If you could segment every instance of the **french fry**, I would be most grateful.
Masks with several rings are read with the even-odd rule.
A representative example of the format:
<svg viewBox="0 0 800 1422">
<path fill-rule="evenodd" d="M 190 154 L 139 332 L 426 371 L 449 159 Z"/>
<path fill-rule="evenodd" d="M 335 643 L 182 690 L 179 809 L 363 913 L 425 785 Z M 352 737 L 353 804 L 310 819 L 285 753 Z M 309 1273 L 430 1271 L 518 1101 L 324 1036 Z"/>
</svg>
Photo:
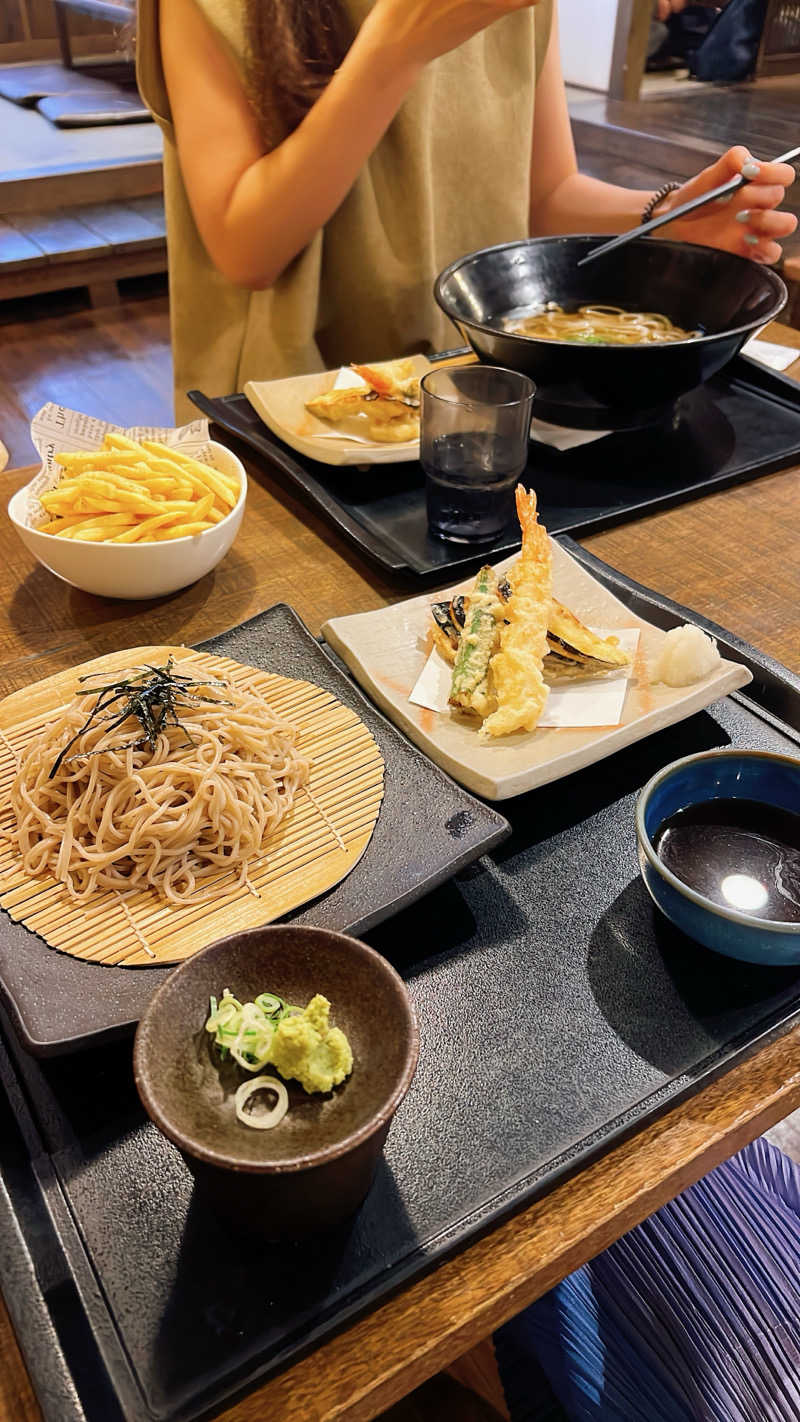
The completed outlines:
<svg viewBox="0 0 800 1422">
<path fill-rule="evenodd" d="M 198 460 L 176 447 L 167 446 L 154 441 L 143 441 L 143 447 L 147 450 L 166 458 L 201 477 L 205 477 L 210 474 L 224 485 L 228 486 L 233 492 L 238 491 L 238 480 L 234 477 L 216 469 Z"/>
<path fill-rule="evenodd" d="M 202 533 L 212 526 L 208 521 L 204 520 L 177 525 L 170 528 L 156 531 L 153 537 L 155 541 L 164 541 Z"/>
<path fill-rule="evenodd" d="M 68 530 L 64 536 L 74 541 L 100 542 L 109 541 L 112 534 L 119 529 L 119 525 L 108 526 L 107 519 L 114 516 L 102 516 L 96 521 L 89 521 Z"/>
<path fill-rule="evenodd" d="M 104 443 L 107 448 L 125 451 L 141 451 L 141 445 L 129 437 L 119 433 L 113 433 L 109 432 L 105 437 Z"/>
<path fill-rule="evenodd" d="M 153 441 L 143 441 L 145 449 L 162 459 L 189 471 L 198 479 L 214 492 L 232 509 L 238 498 L 238 486 L 227 477 L 177 450 Z"/>
<path fill-rule="evenodd" d="M 64 530 L 86 522 L 86 516 L 81 514 L 69 514 L 71 515 L 60 516 L 39 527 L 38 531 L 56 534 L 61 534 Z M 109 519 L 117 520 L 121 523 L 127 523 L 127 516 L 123 514 L 108 515 Z"/>
<path fill-rule="evenodd" d="M 117 470 L 124 471 L 135 467 L 143 458 L 143 450 L 122 452 L 98 450 L 86 452 L 67 453 L 57 456 L 57 462 L 68 474 L 77 475 L 87 470 Z"/>
<path fill-rule="evenodd" d="M 187 499 L 191 499 L 196 488 L 189 479 L 181 480 L 172 475 L 159 473 L 143 472 L 142 466 L 138 466 L 139 471 L 136 475 L 137 481 L 148 489 L 152 496 L 177 497 Z"/>
<path fill-rule="evenodd" d="M 149 541 L 156 530 L 175 523 L 177 518 L 174 514 L 168 513 L 141 520 L 130 528 L 122 531 L 109 540 L 121 543 L 128 543 Z M 171 532 L 169 536 L 175 536 Z"/>
<path fill-rule="evenodd" d="M 125 435 L 108 433 L 101 449 L 55 455 L 62 472 L 57 486 L 40 494 L 40 501 L 48 517 L 38 531 L 80 542 L 134 543 L 165 540 L 199 534 L 221 522 L 235 505 L 241 491 L 238 481 L 169 446 L 153 441 L 136 442 Z"/>
</svg>

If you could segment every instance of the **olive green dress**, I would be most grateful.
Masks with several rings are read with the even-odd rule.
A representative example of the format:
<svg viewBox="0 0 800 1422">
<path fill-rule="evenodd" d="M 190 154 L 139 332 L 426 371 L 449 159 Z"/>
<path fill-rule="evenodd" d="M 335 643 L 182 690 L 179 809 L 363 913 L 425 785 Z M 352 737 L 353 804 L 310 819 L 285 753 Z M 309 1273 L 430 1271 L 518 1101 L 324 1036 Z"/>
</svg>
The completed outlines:
<svg viewBox="0 0 800 1422">
<path fill-rule="evenodd" d="M 230 282 L 213 265 L 198 234 L 180 172 L 158 43 L 158 0 L 138 0 L 137 65 L 140 90 L 164 133 L 164 172 L 177 418 L 183 420 L 194 412 L 184 392 L 195 387 L 214 397 L 242 389 L 245 380 L 278 378 L 358 361 L 366 362 L 452 346 L 458 334 L 434 303 L 431 286 L 438 271 L 465 252 L 527 235 L 534 92 L 549 33 L 552 0 L 507 16 L 457 49 L 427 66 L 339 209 L 269 291 L 249 291 Z M 241 0 L 196 0 L 243 70 L 245 54 Z M 354 27 L 362 22 L 373 0 L 344 0 Z"/>
</svg>

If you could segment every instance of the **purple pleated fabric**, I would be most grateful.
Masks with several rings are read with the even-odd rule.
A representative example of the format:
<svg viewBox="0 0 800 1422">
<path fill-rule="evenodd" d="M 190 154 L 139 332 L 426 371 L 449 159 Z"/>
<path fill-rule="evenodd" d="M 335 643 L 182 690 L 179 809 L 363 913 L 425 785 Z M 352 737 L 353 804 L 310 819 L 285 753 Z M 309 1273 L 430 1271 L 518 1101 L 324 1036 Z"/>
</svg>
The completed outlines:
<svg viewBox="0 0 800 1422">
<path fill-rule="evenodd" d="M 800 1422 L 800 1168 L 767 1142 L 760 1139 L 691 1187 L 495 1334 L 495 1348 L 513 1422 L 531 1422 L 543 1414 L 528 1370 L 543 1370 L 566 1416 L 576 1422 Z"/>
</svg>

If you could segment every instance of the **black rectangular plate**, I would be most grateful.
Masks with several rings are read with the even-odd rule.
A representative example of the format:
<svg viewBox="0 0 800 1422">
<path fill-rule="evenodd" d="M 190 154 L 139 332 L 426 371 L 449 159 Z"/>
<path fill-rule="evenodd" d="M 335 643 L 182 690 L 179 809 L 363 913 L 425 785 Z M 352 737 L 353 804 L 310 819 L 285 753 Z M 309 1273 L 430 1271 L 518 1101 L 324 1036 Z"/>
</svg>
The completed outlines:
<svg viewBox="0 0 800 1422">
<path fill-rule="evenodd" d="M 725 650 L 750 664 L 755 681 L 743 692 L 572 777 L 567 787 L 543 787 L 510 803 L 513 836 L 498 849 L 368 936 L 404 973 L 420 1020 L 422 1049 L 417 1077 L 394 1122 L 374 1187 L 352 1227 L 309 1246 L 265 1247 L 248 1238 L 224 1234 L 193 1198 L 190 1177 L 178 1154 L 144 1117 L 133 1087 L 129 1045 L 119 1043 L 52 1062 L 34 1060 L 9 1037 L 14 1066 L 0 1052 L 0 1069 L 36 1168 L 35 1178 L 21 1169 L 20 1150 L 0 1129 L 0 1206 L 17 1232 L 0 1238 L 3 1283 L 48 1422 L 73 1422 L 70 1387 L 89 1422 L 181 1422 L 207 1415 L 303 1352 L 498 1219 L 594 1157 L 800 1018 L 800 969 L 760 969 L 710 954 L 677 933 L 655 911 L 638 876 L 633 825 L 634 798 L 647 777 L 668 761 L 693 751 L 731 744 L 797 754 L 800 741 L 800 680 L 724 633 Z M 630 608 L 665 628 L 685 620 L 687 611 L 641 589 L 570 547 Z M 32 1272 L 56 1285 L 34 1292 Z"/>
<path fill-rule="evenodd" d="M 424 894 L 504 838 L 508 832 L 507 820 L 466 792 L 408 742 L 370 702 L 313 637 L 290 607 L 279 605 L 201 645 L 202 649 L 289 677 L 311 681 L 329 690 L 361 717 L 381 748 L 386 768 L 384 799 L 373 836 L 363 857 L 348 876 L 320 899 L 286 916 L 285 921 L 312 923 L 338 930 L 360 933 Z M 170 968 L 124 968 L 86 962 L 57 951 L 0 910 L 0 989 L 16 1028 L 29 1051 L 43 1055 L 73 1050 L 88 1043 L 131 1031 Z"/>
<path fill-rule="evenodd" d="M 740 356 L 712 381 L 679 400 L 670 422 L 617 434 L 563 453 L 533 442 L 523 482 L 536 489 L 541 517 L 549 532 L 582 535 L 782 468 L 800 459 L 800 385 Z M 478 562 L 510 553 L 520 544 L 516 526 L 471 555 L 462 545 L 429 537 L 427 529 L 422 468 L 418 461 L 363 469 L 336 467 L 313 461 L 294 452 L 266 428 L 243 394 L 213 399 L 196 390 L 188 393 L 197 407 L 223 430 L 244 442 L 271 476 L 295 489 L 364 555 L 397 577 L 432 582 L 464 572 Z"/>
</svg>

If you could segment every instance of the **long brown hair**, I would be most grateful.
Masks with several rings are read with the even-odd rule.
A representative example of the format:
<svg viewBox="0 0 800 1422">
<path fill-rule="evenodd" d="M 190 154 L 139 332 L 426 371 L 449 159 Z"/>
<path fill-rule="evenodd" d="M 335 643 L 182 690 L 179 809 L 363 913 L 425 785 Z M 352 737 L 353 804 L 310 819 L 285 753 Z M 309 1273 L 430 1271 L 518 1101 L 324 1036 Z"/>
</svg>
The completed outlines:
<svg viewBox="0 0 800 1422">
<path fill-rule="evenodd" d="M 352 40 L 352 34 L 341 0 L 245 0 L 250 98 L 257 110 L 265 139 L 271 145 L 278 142 L 295 128 L 322 92 L 342 60 Z"/>
</svg>

